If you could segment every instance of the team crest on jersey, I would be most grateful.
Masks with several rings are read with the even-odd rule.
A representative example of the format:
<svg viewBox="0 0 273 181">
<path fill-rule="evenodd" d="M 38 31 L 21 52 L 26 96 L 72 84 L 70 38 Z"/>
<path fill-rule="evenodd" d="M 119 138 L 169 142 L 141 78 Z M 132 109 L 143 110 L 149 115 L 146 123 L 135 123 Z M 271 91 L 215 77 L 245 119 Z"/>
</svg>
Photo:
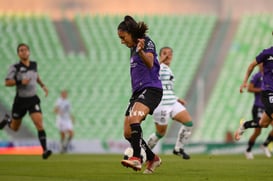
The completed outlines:
<svg viewBox="0 0 273 181">
<path fill-rule="evenodd" d="M 20 67 L 20 72 L 22 72 L 26 71 L 26 68 L 24 67 Z"/>
<path fill-rule="evenodd" d="M 35 106 L 35 110 L 39 111 L 40 109 L 39 105 L 37 103 Z"/>
<path fill-rule="evenodd" d="M 147 44 L 147 49 L 154 49 L 154 43 L 150 40 Z"/>
<path fill-rule="evenodd" d="M 273 96 L 269 96 L 269 102 L 272 103 L 273 103 Z"/>
<path fill-rule="evenodd" d="M 133 68 L 137 66 L 137 64 L 138 63 L 134 62 L 133 56 L 130 60 L 130 64 L 131 68 Z"/>
<path fill-rule="evenodd" d="M 268 56 L 270 57 L 266 60 L 273 60 L 273 56 Z"/>
</svg>

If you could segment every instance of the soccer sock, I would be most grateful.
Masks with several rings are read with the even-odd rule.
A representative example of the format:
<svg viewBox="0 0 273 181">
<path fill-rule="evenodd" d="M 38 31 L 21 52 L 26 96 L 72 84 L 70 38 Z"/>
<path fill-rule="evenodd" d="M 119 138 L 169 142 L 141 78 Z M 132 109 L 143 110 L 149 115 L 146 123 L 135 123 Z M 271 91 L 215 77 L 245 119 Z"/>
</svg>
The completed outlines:
<svg viewBox="0 0 273 181">
<path fill-rule="evenodd" d="M 66 143 L 67 147 L 69 145 L 72 139 L 72 136 L 69 136 Z"/>
<path fill-rule="evenodd" d="M 137 157 L 140 158 L 140 153 L 141 149 L 140 145 L 141 145 L 142 130 L 140 125 L 139 123 L 135 123 L 130 125 L 131 129 L 131 145 L 134 151 L 133 156 L 133 157 Z"/>
<path fill-rule="evenodd" d="M 245 122 L 244 125 L 243 125 L 245 129 L 250 128 L 260 128 L 259 123 L 259 122 L 255 120 L 252 120 Z"/>
<path fill-rule="evenodd" d="M 65 145 L 65 149 L 67 149 L 72 139 L 72 137 L 70 136 L 66 139 L 65 143 L 64 147 Z"/>
<path fill-rule="evenodd" d="M 8 114 L 5 114 L 4 118 L 0 123 L 0 129 L 3 129 L 7 124 L 10 128 L 11 119 Z"/>
<path fill-rule="evenodd" d="M 255 142 L 251 141 L 248 142 L 248 146 L 246 150 L 248 152 L 250 152 L 251 151 L 253 146 L 254 146 Z"/>
<path fill-rule="evenodd" d="M 151 150 L 150 148 L 144 140 L 142 137 L 141 146 L 145 151 L 146 153 L 147 160 L 153 160 L 155 155 Z"/>
<path fill-rule="evenodd" d="M 159 132 L 154 132 L 156 133 L 152 133 L 148 139 L 147 143 L 150 148 L 153 149 L 158 142 L 163 136 L 158 133 Z"/>
<path fill-rule="evenodd" d="M 176 140 L 175 148 L 174 146 L 175 151 L 179 151 L 180 147 L 182 150 L 184 146 L 184 143 L 185 145 L 188 139 L 191 134 L 191 131 L 192 127 L 189 127 L 182 125 L 178 133 L 177 142 Z"/>
<path fill-rule="evenodd" d="M 268 136 L 264 143 L 262 144 L 266 147 L 267 147 L 269 143 L 273 140 L 273 136 L 269 135 Z"/>
<path fill-rule="evenodd" d="M 44 130 L 40 130 L 39 132 L 38 130 L 38 137 L 41 145 L 43 149 L 43 151 L 46 151 L 47 150 L 46 141 L 46 134 Z"/>
<path fill-rule="evenodd" d="M 131 138 L 125 138 L 130 144 L 132 146 L 131 142 Z"/>
</svg>

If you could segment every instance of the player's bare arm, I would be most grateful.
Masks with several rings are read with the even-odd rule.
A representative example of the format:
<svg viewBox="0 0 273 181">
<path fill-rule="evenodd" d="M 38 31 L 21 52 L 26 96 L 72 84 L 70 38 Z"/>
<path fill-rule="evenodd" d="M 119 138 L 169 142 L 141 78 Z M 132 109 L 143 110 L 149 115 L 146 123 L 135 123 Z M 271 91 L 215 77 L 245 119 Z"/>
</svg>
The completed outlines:
<svg viewBox="0 0 273 181">
<path fill-rule="evenodd" d="M 143 39 L 138 39 L 137 48 L 136 50 L 145 64 L 148 68 L 152 68 L 153 67 L 154 55 L 152 53 L 148 52 L 146 53 L 143 51 L 144 47 L 145 40 Z"/>
<path fill-rule="evenodd" d="M 257 62 L 255 59 L 248 67 L 247 71 L 246 72 L 245 77 L 242 84 L 241 83 L 240 89 L 240 93 L 243 93 L 243 90 L 248 87 L 246 86 L 249 84 L 247 84 L 249 76 L 250 76 L 253 70 L 257 64 Z"/>
<path fill-rule="evenodd" d="M 46 98 L 48 95 L 48 90 L 46 86 L 42 81 L 39 75 L 38 74 L 37 81 L 38 83 L 41 87 L 45 93 Z"/>
</svg>

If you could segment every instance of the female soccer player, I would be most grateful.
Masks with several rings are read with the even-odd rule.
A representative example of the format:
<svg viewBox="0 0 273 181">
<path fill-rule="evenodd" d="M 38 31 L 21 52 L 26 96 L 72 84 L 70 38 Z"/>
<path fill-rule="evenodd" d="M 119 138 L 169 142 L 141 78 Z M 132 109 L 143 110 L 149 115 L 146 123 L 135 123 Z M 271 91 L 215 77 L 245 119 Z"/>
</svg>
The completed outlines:
<svg viewBox="0 0 273 181">
<path fill-rule="evenodd" d="M 56 115 L 56 121 L 57 127 L 59 131 L 61 140 L 61 153 L 63 153 L 67 152 L 68 147 L 74 135 L 73 127 L 74 119 L 74 118 L 71 112 L 71 104 L 68 98 L 68 93 L 66 90 L 62 90 L 61 92 L 61 96 L 57 99 L 56 104 L 55 102 L 54 112 Z"/>
<path fill-rule="evenodd" d="M 130 16 L 125 16 L 123 21 L 118 25 L 117 32 L 122 44 L 130 48 L 131 55 L 130 58 L 130 69 L 132 92 L 128 107 L 125 114 L 124 127 L 124 137 L 130 142 L 134 152 L 132 157 L 127 160 L 122 160 L 121 162 L 124 166 L 133 168 L 135 171 L 142 169 L 140 152 L 142 146 L 146 152 L 147 158 L 147 166 L 144 173 L 153 173 L 156 167 L 160 166 L 161 159 L 151 151 L 142 137 L 142 132 L 141 123 L 149 113 L 151 115 L 160 102 L 162 97 L 162 85 L 159 76 L 160 65 L 158 61 L 154 42 L 146 35 L 148 28 L 144 22 L 137 22 Z"/>
<path fill-rule="evenodd" d="M 273 66 L 273 47 L 272 47 L 265 49 L 256 56 L 256 59 L 251 62 L 247 69 L 243 82 L 240 87 L 240 93 L 243 93 L 243 90 L 248 87 L 247 86 L 248 79 L 252 72 L 255 67 L 256 66 L 262 63 L 263 65 L 263 76 L 261 96 L 262 101 L 264 106 L 265 106 L 265 110 L 262 115 L 260 119 L 258 124 L 253 125 L 245 124 L 242 120 L 239 127 L 236 131 L 234 136 L 235 140 L 239 140 L 242 134 L 244 133 L 245 129 L 256 127 L 266 127 L 272 122 L 273 118 L 273 78 L 272 74 Z"/>
<path fill-rule="evenodd" d="M 156 129 L 155 133 L 151 134 L 147 142 L 151 150 L 157 143 L 166 133 L 168 124 L 168 120 L 171 118 L 183 124 L 179 131 L 178 136 L 173 152 L 176 155 L 180 156 L 184 159 L 190 159 L 189 155 L 185 153 L 183 148 L 188 139 L 191 134 L 191 131 L 193 124 L 191 116 L 184 106 L 187 103 L 182 99 L 180 99 L 175 95 L 173 87 L 174 81 L 174 76 L 170 68 L 171 63 L 173 55 L 173 50 L 169 47 L 162 47 L 159 52 L 160 62 L 160 78 L 162 82 L 163 88 L 163 96 L 161 101 L 159 105 L 155 110 L 153 114 Z"/>
<path fill-rule="evenodd" d="M 18 131 L 24 116 L 28 112 L 38 132 L 38 138 L 43 149 L 42 159 L 46 159 L 52 154 L 51 150 L 47 150 L 46 135 L 43 125 L 43 120 L 39 97 L 37 95 L 36 85 L 39 84 L 45 93 L 46 97 L 48 94 L 48 89 L 42 81 L 38 73 L 38 66 L 36 62 L 29 59 L 30 54 L 30 50 L 28 44 L 20 43 L 17 48 L 17 53 L 20 61 L 10 66 L 7 76 L 6 75 L 5 85 L 9 87 L 16 86 L 16 94 L 13 105 L 12 110 L 12 120 L 7 114 L 0 124 L 0 130 L 7 124 L 11 130 Z"/>
<path fill-rule="evenodd" d="M 264 106 L 261 100 L 261 96 L 262 76 L 262 64 L 259 64 L 259 71 L 253 75 L 249 83 L 247 88 L 248 92 L 250 92 L 254 94 L 254 102 L 252 108 L 252 118 L 254 119 L 244 122 L 244 126 L 247 127 L 251 127 L 252 125 L 256 126 L 258 124 L 263 112 L 264 112 Z M 253 146 L 254 146 L 256 139 L 260 134 L 263 128 L 259 127 L 254 127 L 254 131 L 248 141 L 248 145 L 246 151 L 245 150 L 245 155 L 247 159 L 254 159 L 254 157 L 251 151 Z M 264 143 L 260 146 L 264 151 L 267 157 L 271 157 L 271 154 L 267 146 L 271 142 L 271 138 L 273 135 L 273 131 L 272 129 Z"/>
</svg>

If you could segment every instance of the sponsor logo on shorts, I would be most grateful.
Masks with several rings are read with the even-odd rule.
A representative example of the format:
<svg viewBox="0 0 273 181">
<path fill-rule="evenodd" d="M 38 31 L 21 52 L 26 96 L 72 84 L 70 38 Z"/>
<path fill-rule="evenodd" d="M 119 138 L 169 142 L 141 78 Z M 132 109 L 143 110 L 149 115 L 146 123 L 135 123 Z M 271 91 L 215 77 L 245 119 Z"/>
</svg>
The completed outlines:
<svg viewBox="0 0 273 181">
<path fill-rule="evenodd" d="M 39 111 L 40 109 L 39 105 L 37 103 L 35 106 L 35 110 Z"/>
<path fill-rule="evenodd" d="M 272 103 L 273 103 L 273 96 L 269 96 L 269 102 Z"/>
</svg>

